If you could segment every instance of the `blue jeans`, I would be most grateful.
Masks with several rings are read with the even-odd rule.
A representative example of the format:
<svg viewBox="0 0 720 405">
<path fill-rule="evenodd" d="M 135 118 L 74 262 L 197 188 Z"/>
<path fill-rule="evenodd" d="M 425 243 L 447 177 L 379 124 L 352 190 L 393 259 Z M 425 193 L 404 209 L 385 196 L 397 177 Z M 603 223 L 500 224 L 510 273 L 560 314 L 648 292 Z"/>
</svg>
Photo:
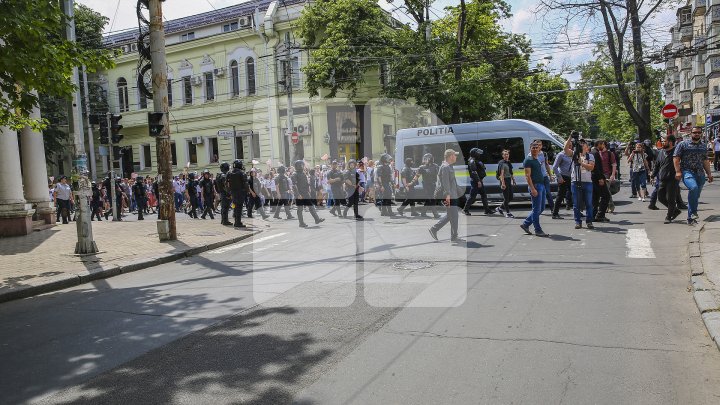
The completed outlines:
<svg viewBox="0 0 720 405">
<path fill-rule="evenodd" d="M 631 184 L 633 192 L 637 191 L 638 193 L 642 189 L 646 189 L 647 174 L 645 170 L 637 172 L 631 172 Z"/>
<path fill-rule="evenodd" d="M 579 185 L 573 182 L 571 189 L 572 189 L 574 217 L 576 224 L 581 224 L 582 220 L 580 213 L 581 202 L 580 198 L 584 199 L 586 211 L 585 214 L 587 223 L 593 223 L 593 184 L 590 182 L 583 182 Z"/>
<path fill-rule="evenodd" d="M 181 207 L 183 203 L 184 198 L 182 193 L 175 192 L 174 194 L 175 210 L 178 211 Z"/>
<path fill-rule="evenodd" d="M 542 232 L 540 224 L 540 216 L 545 207 L 546 201 L 546 191 L 544 183 L 536 183 L 535 186 L 537 192 L 537 196 L 533 197 L 531 192 L 532 211 L 524 221 L 522 225 L 528 226 L 533 223 L 535 233 Z M 528 188 L 529 193 L 531 188 Z"/>
<path fill-rule="evenodd" d="M 697 174 L 687 170 L 682 170 L 683 178 L 683 182 L 689 191 L 688 196 L 688 219 L 690 219 L 692 214 L 697 214 L 699 199 L 701 192 L 706 180 L 704 174 Z"/>
</svg>

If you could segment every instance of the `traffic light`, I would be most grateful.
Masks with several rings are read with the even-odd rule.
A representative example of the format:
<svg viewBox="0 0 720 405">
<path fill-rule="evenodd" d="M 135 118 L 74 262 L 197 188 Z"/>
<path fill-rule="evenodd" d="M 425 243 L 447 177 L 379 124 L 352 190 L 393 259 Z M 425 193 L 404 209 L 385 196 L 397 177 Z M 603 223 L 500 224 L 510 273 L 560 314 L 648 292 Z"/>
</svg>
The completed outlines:
<svg viewBox="0 0 720 405">
<path fill-rule="evenodd" d="M 149 135 L 152 137 L 159 136 L 164 128 L 164 113 L 160 112 L 148 112 Z"/>
<path fill-rule="evenodd" d="M 122 151 L 120 146 L 113 145 L 112 147 L 113 149 L 113 161 L 119 161 L 121 157 Z"/>
<path fill-rule="evenodd" d="M 106 120 L 105 116 L 100 116 L 98 121 L 99 125 L 100 139 L 100 144 L 105 145 L 109 144 L 109 137 L 107 120 Z"/>
<path fill-rule="evenodd" d="M 113 144 L 117 144 L 123 139 L 123 135 L 119 133 L 121 129 L 122 131 L 123 126 L 118 123 L 122 119 L 122 115 L 118 114 L 113 114 L 110 119 L 111 123 L 111 128 L 110 126 L 111 134 L 111 140 Z"/>
</svg>

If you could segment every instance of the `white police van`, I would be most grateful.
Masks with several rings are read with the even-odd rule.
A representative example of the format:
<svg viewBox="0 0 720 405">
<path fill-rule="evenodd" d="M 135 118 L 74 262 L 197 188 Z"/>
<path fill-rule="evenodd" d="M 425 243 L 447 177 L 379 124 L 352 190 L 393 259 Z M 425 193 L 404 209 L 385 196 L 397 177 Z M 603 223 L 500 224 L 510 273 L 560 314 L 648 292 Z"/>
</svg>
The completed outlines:
<svg viewBox="0 0 720 405">
<path fill-rule="evenodd" d="M 470 150 L 475 147 L 484 150 L 481 159 L 486 166 L 487 176 L 484 181 L 488 196 L 495 199 L 502 198 L 499 180 L 496 178 L 497 164 L 502 158 L 502 151 L 508 148 L 517 185 L 513 190 L 516 196 L 529 198 L 529 196 L 522 163 L 529 152 L 530 143 L 535 140 L 540 140 L 543 144 L 543 149 L 551 166 L 556 154 L 562 151 L 565 140 L 560 135 L 537 123 L 525 120 L 511 119 L 491 121 L 403 129 L 398 131 L 396 137 L 396 170 L 403 170 L 406 158 L 413 158 L 413 169 L 417 169 L 422 163 L 423 154 L 429 153 L 433 155 L 436 163 L 440 166 L 444 159 L 443 153 L 447 149 L 453 149 L 460 152 L 455 167 L 457 181 L 461 187 L 466 187 L 469 193 L 469 174 L 466 168 Z M 555 183 L 552 188 L 556 189 Z"/>
</svg>

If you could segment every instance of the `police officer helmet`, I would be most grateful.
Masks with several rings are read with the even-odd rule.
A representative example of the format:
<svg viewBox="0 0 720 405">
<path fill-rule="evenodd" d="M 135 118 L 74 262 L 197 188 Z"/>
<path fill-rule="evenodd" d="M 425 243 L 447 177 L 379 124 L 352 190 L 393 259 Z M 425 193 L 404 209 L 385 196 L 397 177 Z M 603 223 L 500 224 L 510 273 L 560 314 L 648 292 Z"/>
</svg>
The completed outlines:
<svg viewBox="0 0 720 405">
<path fill-rule="evenodd" d="M 203 175 L 207 174 L 210 175 L 211 173 L 209 169 L 205 169 L 203 172 Z"/>
<path fill-rule="evenodd" d="M 287 169 L 286 168 L 284 165 L 282 165 L 277 168 L 277 172 L 280 174 L 285 174 Z"/>
<path fill-rule="evenodd" d="M 233 163 L 233 168 L 235 169 L 239 169 L 244 170 L 244 165 L 243 160 L 239 159 L 236 159 Z"/>
<path fill-rule="evenodd" d="M 479 159 L 481 156 L 483 152 L 481 149 L 477 148 L 472 148 L 470 151 L 470 157 L 474 158 L 475 159 Z"/>
<path fill-rule="evenodd" d="M 226 173 L 229 171 L 230 167 L 230 165 L 226 162 L 224 162 L 220 164 L 220 169 L 222 173 Z"/>
<path fill-rule="evenodd" d="M 428 163 L 432 163 L 434 162 L 434 158 L 432 154 L 430 153 L 425 153 L 427 154 L 423 155 L 423 161 L 427 162 Z"/>
<path fill-rule="evenodd" d="M 391 157 L 389 154 L 385 153 L 380 156 L 380 163 L 383 164 L 388 164 L 392 158 Z"/>
<path fill-rule="evenodd" d="M 190 180 L 194 180 L 195 178 L 195 174 L 194 172 L 190 172 L 188 175 L 188 177 Z"/>
<path fill-rule="evenodd" d="M 350 159 L 348 162 L 348 166 L 353 165 L 357 165 L 357 161 L 354 159 Z"/>
<path fill-rule="evenodd" d="M 302 160 L 296 160 L 293 165 L 296 171 L 300 172 L 304 170 L 305 164 L 306 163 Z"/>
</svg>

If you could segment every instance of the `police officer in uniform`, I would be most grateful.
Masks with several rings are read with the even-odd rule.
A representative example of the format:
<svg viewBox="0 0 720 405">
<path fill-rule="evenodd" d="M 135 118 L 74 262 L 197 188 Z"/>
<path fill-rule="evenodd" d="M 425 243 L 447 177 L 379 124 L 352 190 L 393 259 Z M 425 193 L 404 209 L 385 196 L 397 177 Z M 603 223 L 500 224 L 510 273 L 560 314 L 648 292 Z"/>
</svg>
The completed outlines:
<svg viewBox="0 0 720 405">
<path fill-rule="evenodd" d="M 434 219 L 441 217 L 437 211 L 437 201 L 434 196 L 436 188 L 439 166 L 434 161 L 433 154 L 427 153 L 423 157 L 423 165 L 419 168 L 415 178 L 416 183 L 422 177 L 422 195 L 425 201 L 421 216 L 427 217 L 428 208 L 432 211 Z"/>
<path fill-rule="evenodd" d="M 92 192 L 91 203 L 91 220 L 92 222 L 96 216 L 98 221 L 102 221 L 101 217 L 102 207 L 102 197 L 100 189 L 98 187 L 96 182 L 91 182 L 92 189 L 91 187 Z"/>
<path fill-rule="evenodd" d="M 347 197 L 346 202 L 347 200 L 346 206 L 343 213 L 343 217 L 347 217 L 348 211 L 352 205 L 355 220 L 361 220 L 364 218 L 359 215 L 359 199 L 360 175 L 356 168 L 357 162 L 351 159 L 348 163 L 348 168 L 344 175 L 344 184 Z"/>
<path fill-rule="evenodd" d="M 228 218 L 231 200 L 231 196 L 227 187 L 227 174 L 230 170 L 230 166 L 227 162 L 223 162 L 220 166 L 221 173 L 216 176 L 215 181 L 215 189 L 219 195 L 220 200 L 221 218 L 221 225 L 232 225 Z"/>
<path fill-rule="evenodd" d="M 249 190 L 249 185 L 247 176 L 244 170 L 243 161 L 237 158 L 233 163 L 233 170 L 227 177 L 227 185 L 232 196 L 232 200 L 235 206 L 234 211 L 234 227 L 239 228 L 247 227 L 241 221 L 243 205 L 245 204 Z"/>
<path fill-rule="evenodd" d="M 138 216 L 138 220 L 144 220 L 143 214 L 147 206 L 147 198 L 145 186 L 144 182 L 142 177 L 138 177 L 133 185 L 132 190 L 135 200 L 137 206 Z"/>
<path fill-rule="evenodd" d="M 280 219 L 280 211 L 283 207 L 287 218 L 288 219 L 294 219 L 290 211 L 291 200 L 290 187 L 290 183 L 286 173 L 287 170 L 285 166 L 280 166 L 277 170 L 278 174 L 275 179 L 277 197 L 278 201 L 273 217 L 276 219 Z"/>
<path fill-rule="evenodd" d="M 262 195 L 262 186 L 260 180 L 257 175 L 257 171 L 253 168 L 250 172 L 249 180 L 250 190 L 250 195 L 248 199 L 248 218 L 252 218 L 252 213 L 253 207 L 259 213 L 263 219 L 267 219 L 268 217 L 264 210 L 264 206 L 262 204 L 261 193 Z"/>
<path fill-rule="evenodd" d="M 198 198 L 197 189 L 198 183 L 195 179 L 195 173 L 189 173 L 188 178 L 186 185 L 186 192 L 188 196 L 191 205 L 191 209 L 188 215 L 192 218 L 198 219 L 197 211 L 198 205 Z"/>
<path fill-rule="evenodd" d="M 307 206 L 310 213 L 314 219 L 317 225 L 325 220 L 318 216 L 312 203 L 313 193 L 307 176 L 304 170 L 305 166 L 305 162 L 302 160 L 298 160 L 294 162 L 295 173 L 291 176 L 293 190 L 296 197 L 297 215 L 300 227 L 307 227 L 303 219 L 303 208 Z"/>
<path fill-rule="evenodd" d="M 473 203 L 476 201 L 478 193 L 480 194 L 485 214 L 490 216 L 494 212 L 489 208 L 488 203 L 487 194 L 483 182 L 486 175 L 486 170 L 485 166 L 481 160 L 482 150 L 478 148 L 472 148 L 470 151 L 470 158 L 468 162 L 468 170 L 470 175 L 471 183 L 470 197 L 466 202 L 463 209 L 463 213 L 468 216 L 471 215 L 469 210 Z"/>
<path fill-rule="evenodd" d="M 213 180 L 210 177 L 210 171 L 206 169 L 203 173 L 203 179 L 200 180 L 199 184 L 201 189 L 203 200 L 203 205 L 204 209 L 201 218 L 206 220 L 206 215 L 209 214 L 211 219 L 214 219 L 213 211 L 214 205 L 214 198 L 215 196 Z"/>
<path fill-rule="evenodd" d="M 407 158 L 405 161 L 405 166 L 400 174 L 401 182 L 406 194 L 405 199 L 398 209 L 398 213 L 402 216 L 405 208 L 410 204 L 411 210 L 411 216 L 416 216 L 420 215 L 415 210 L 415 184 L 416 186 L 415 177 L 416 175 L 412 168 L 414 163 L 412 158 Z"/>
<path fill-rule="evenodd" d="M 377 175 L 379 186 L 380 206 L 381 216 L 392 216 L 394 215 L 392 211 L 391 204 L 393 189 L 393 172 L 390 166 L 391 156 L 386 153 L 381 155 L 380 160 L 380 165 L 377 169 Z"/>
</svg>

